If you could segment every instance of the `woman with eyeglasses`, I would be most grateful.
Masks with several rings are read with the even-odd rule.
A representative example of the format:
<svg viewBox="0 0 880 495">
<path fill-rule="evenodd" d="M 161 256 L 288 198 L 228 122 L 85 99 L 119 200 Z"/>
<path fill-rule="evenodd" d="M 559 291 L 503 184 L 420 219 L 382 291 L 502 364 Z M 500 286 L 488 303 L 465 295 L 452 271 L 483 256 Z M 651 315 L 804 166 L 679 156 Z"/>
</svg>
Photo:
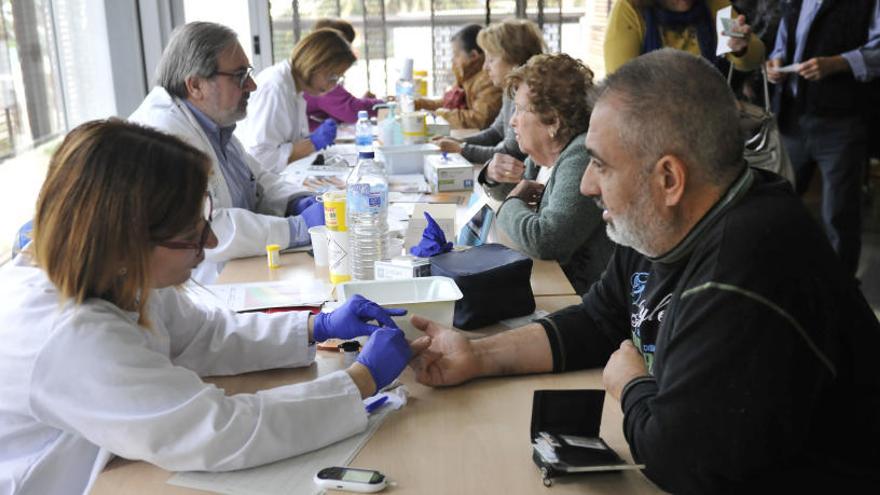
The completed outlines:
<svg viewBox="0 0 880 495">
<path fill-rule="evenodd" d="M 312 95 L 304 91 L 303 95 L 307 103 L 307 112 L 310 130 L 314 130 L 329 118 L 339 122 L 352 124 L 356 123 L 359 110 L 367 111 L 371 117 L 375 117 L 377 113 L 373 108 L 375 105 L 385 103 L 382 99 L 376 98 L 374 94 L 368 91 L 360 98 L 353 95 L 339 82 L 334 89 L 322 95 Z M 314 29 L 330 28 L 339 31 L 349 43 L 353 45 L 356 34 L 353 25 L 344 19 L 334 18 L 322 18 L 315 21 Z"/>
<path fill-rule="evenodd" d="M 316 30 L 306 36 L 293 48 L 291 57 L 262 71 L 256 78 L 257 89 L 251 94 L 248 115 L 239 127 L 237 133 L 249 152 L 267 169 L 280 172 L 291 162 L 334 143 L 336 135 L 336 121 L 328 117 L 310 134 L 307 113 L 307 104 L 303 95 L 308 94 L 315 96 L 326 94 L 335 88 L 345 73 L 356 61 L 356 57 L 349 43 L 340 32 L 334 29 L 325 28 Z"/>
<path fill-rule="evenodd" d="M 0 494 L 85 494 L 112 455 L 149 462 L 168 470 L 221 471 L 246 468 L 314 450 L 364 430 L 368 421 L 362 400 L 397 377 L 411 357 L 411 347 L 389 317 L 389 313 L 360 297 L 329 313 L 240 314 L 197 306 L 178 288 L 217 242 L 211 229 L 207 188 L 210 158 L 176 138 L 133 124 L 113 120 L 89 122 L 71 131 L 53 156 L 37 203 L 33 241 L 17 258 L 0 269 L 0 472 Z M 355 364 L 307 383 L 276 387 L 253 394 L 224 395 L 223 390 L 202 381 L 201 376 L 238 374 L 262 369 L 309 366 L 315 358 L 314 341 L 333 337 L 349 339 L 361 335 L 371 335 Z M 367 324 L 374 318 L 382 327 Z"/>
<path fill-rule="evenodd" d="M 498 153 L 481 170 L 478 180 L 489 197 L 502 202 L 497 210 L 496 223 L 500 232 L 530 257 L 557 260 L 578 295 L 585 294 L 603 272 L 610 258 L 613 248 L 606 235 L 601 211 L 591 198 L 580 194 L 580 181 L 590 160 L 585 141 L 592 107 L 590 100 L 594 85 L 592 71 L 582 63 L 565 54 L 542 54 L 531 57 L 527 63 L 511 71 L 506 78 L 506 91 L 513 104 L 513 112 L 509 123 L 520 149 L 527 154 L 523 170 L 513 166 L 513 157 Z"/>
</svg>

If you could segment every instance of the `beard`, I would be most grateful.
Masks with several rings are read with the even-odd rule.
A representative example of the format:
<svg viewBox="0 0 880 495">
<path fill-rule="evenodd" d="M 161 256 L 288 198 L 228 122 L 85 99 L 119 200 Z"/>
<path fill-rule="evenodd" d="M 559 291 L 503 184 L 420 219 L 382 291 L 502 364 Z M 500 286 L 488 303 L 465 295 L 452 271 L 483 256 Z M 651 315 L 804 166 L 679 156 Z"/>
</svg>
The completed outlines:
<svg viewBox="0 0 880 495">
<path fill-rule="evenodd" d="M 658 211 L 653 207 L 647 190 L 635 196 L 634 202 L 625 213 L 616 216 L 606 223 L 606 232 L 609 239 L 619 245 L 632 248 L 641 254 L 650 257 L 655 257 L 661 254 L 656 247 L 658 240 L 663 238 L 663 233 L 670 230 L 670 226 L 665 222 Z M 596 203 L 600 208 L 605 209 L 601 199 L 597 199 Z"/>
<path fill-rule="evenodd" d="M 244 95 L 241 99 L 237 108 L 235 112 L 232 116 L 235 122 L 242 120 L 247 116 L 247 108 L 249 95 Z"/>
</svg>

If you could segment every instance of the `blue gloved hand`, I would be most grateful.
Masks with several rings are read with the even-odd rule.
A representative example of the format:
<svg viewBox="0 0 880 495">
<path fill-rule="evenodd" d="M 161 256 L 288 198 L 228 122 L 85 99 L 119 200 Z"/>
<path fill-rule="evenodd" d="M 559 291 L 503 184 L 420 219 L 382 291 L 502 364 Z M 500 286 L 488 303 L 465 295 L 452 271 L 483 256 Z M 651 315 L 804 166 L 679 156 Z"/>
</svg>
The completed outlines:
<svg viewBox="0 0 880 495">
<path fill-rule="evenodd" d="M 357 361 L 366 367 L 370 372 L 376 384 L 377 392 L 389 384 L 398 377 L 408 363 L 411 357 L 411 352 L 409 344 L 406 340 L 403 333 L 400 329 L 383 327 L 373 332 L 363 349 L 357 357 Z"/>
<path fill-rule="evenodd" d="M 418 244 L 410 248 L 410 253 L 416 256 L 423 257 L 429 257 L 448 252 L 452 250 L 452 243 L 446 240 L 444 232 L 428 212 L 423 212 L 427 222 L 427 225 L 422 234 L 422 238 Z"/>
<path fill-rule="evenodd" d="M 324 203 L 314 202 L 299 214 L 303 219 L 309 228 L 319 225 L 325 225 L 325 220 L 323 204 Z"/>
<path fill-rule="evenodd" d="M 314 204 L 317 203 L 316 197 L 312 195 L 306 195 L 295 198 L 289 201 L 286 211 L 286 216 L 291 216 L 300 215 L 305 209 Z"/>
<path fill-rule="evenodd" d="M 321 150 L 334 143 L 337 133 L 337 125 L 334 119 L 328 118 L 322 122 L 320 126 L 313 131 L 309 137 L 314 146 L 315 150 Z"/>
<path fill-rule="evenodd" d="M 390 316 L 401 316 L 406 314 L 406 309 L 384 309 L 375 303 L 359 295 L 356 295 L 331 313 L 320 313 L 314 318 L 313 335 L 315 341 L 321 342 L 331 338 L 337 338 L 349 340 L 359 336 L 369 335 L 378 330 L 379 326 L 366 323 L 374 320 L 384 327 L 398 328 Z"/>
</svg>

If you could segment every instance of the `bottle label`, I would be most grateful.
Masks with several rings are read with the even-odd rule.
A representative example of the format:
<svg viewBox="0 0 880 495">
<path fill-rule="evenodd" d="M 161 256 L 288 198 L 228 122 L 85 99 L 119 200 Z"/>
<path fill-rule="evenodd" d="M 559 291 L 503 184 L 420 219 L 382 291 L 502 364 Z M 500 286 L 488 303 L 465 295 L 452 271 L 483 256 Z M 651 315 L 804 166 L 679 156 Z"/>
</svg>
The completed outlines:
<svg viewBox="0 0 880 495">
<path fill-rule="evenodd" d="M 355 214 L 362 213 L 378 213 L 387 203 L 387 191 L 383 188 L 377 188 L 371 189 L 370 184 L 353 184 L 349 186 L 348 205 L 350 212 Z"/>
</svg>

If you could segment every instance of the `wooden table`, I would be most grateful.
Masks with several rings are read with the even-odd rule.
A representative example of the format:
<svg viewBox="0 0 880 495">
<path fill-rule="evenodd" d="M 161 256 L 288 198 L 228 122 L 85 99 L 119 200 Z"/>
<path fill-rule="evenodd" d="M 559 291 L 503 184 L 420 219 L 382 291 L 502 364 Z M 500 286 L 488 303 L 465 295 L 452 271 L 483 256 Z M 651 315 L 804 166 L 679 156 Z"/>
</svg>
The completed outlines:
<svg viewBox="0 0 880 495">
<path fill-rule="evenodd" d="M 601 388 L 601 370 L 591 370 L 557 375 L 539 375 L 483 379 L 453 388 L 429 388 L 416 383 L 412 371 L 407 369 L 401 377 L 411 393 L 408 405 L 390 416 L 351 463 L 353 467 L 378 469 L 396 482 L 396 486 L 386 489 L 386 493 L 430 495 L 435 494 L 544 494 L 548 495 L 579 494 L 642 494 L 663 493 L 638 472 L 604 473 L 580 475 L 556 479 L 551 489 L 543 487 L 539 471 L 532 461 L 529 434 L 532 392 L 537 389 Z M 205 492 L 165 484 L 171 473 L 147 463 L 115 459 L 99 477 L 91 493 L 116 495 L 151 493 L 196 494 Z M 266 388 L 313 379 L 342 367 L 341 354 L 319 351 L 315 364 L 307 368 L 267 371 L 208 380 L 225 389 L 227 394 L 250 393 Z M 604 406 L 601 434 L 608 444 L 626 459 L 632 461 L 621 429 L 622 415 L 619 404 L 609 397 Z M 543 296 L 536 298 L 537 307 L 551 312 L 579 301 L 578 296 Z M 484 329 L 489 332 L 502 330 L 497 326 Z"/>
<path fill-rule="evenodd" d="M 239 283 L 269 281 L 299 280 L 317 277 L 325 279 L 329 278 L 326 267 L 315 267 L 311 256 L 303 252 L 281 254 L 281 267 L 274 269 L 267 268 L 265 256 L 260 256 L 235 260 L 228 263 L 218 278 L 217 283 Z M 557 263 L 552 260 L 534 260 L 531 282 L 533 292 L 536 297 L 545 296 L 574 295 L 575 291 Z"/>
</svg>

